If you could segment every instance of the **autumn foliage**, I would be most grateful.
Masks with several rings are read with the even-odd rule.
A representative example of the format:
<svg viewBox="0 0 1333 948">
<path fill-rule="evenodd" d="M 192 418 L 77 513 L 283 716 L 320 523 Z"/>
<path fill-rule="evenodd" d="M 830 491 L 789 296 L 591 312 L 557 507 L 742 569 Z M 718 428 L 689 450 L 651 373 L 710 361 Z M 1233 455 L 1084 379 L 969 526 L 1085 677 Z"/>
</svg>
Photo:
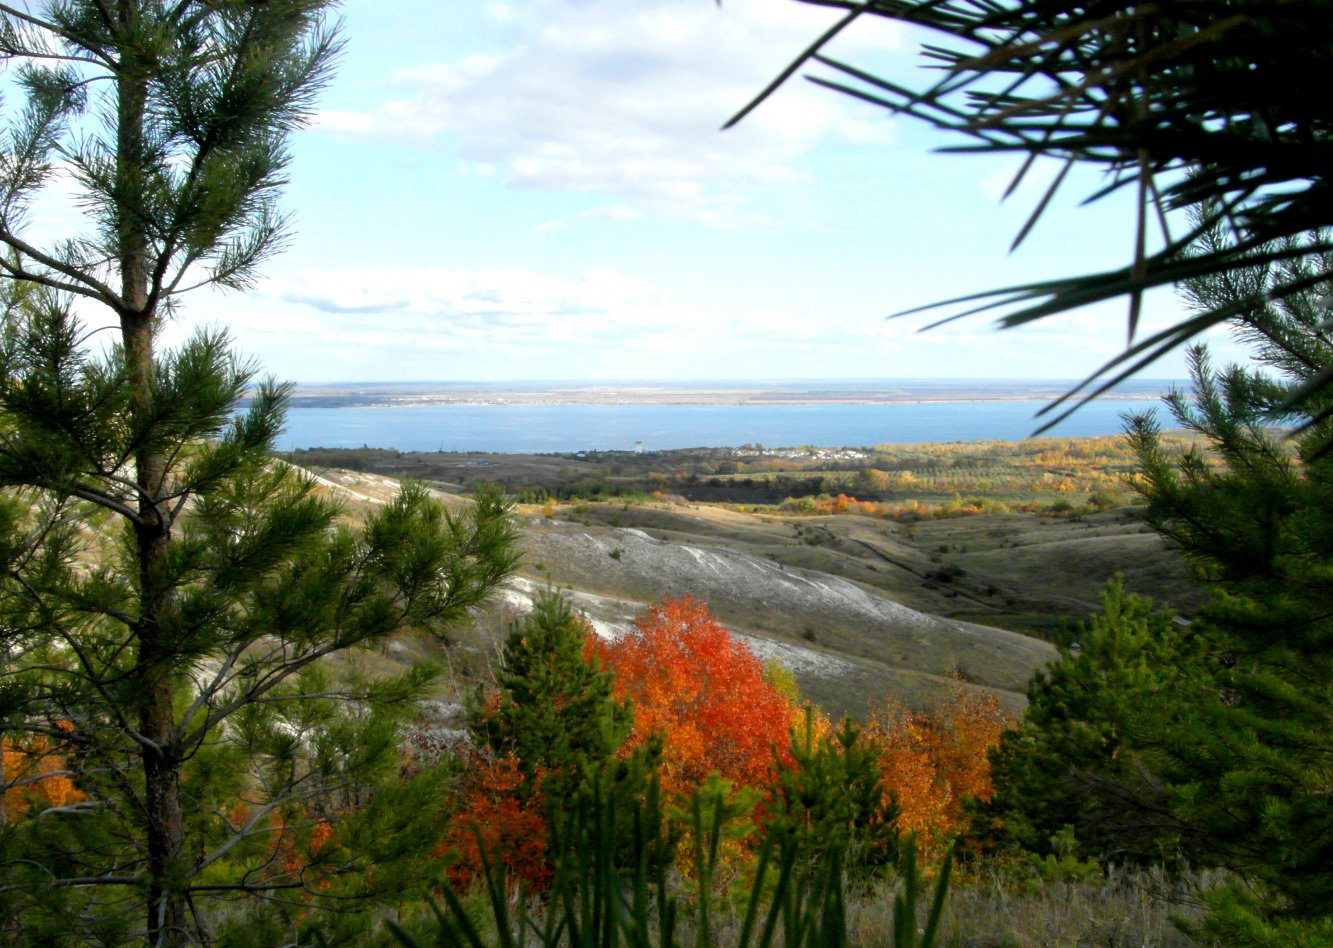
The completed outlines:
<svg viewBox="0 0 1333 948">
<path fill-rule="evenodd" d="M 850 765 L 833 752 L 836 725 L 823 714 L 802 706 L 794 677 L 780 667 L 767 669 L 700 601 L 683 597 L 658 604 L 639 617 L 632 632 L 613 642 L 600 640 L 562 603 L 547 600 L 508 645 L 499 687 L 481 703 L 473 731 L 479 744 L 464 753 L 469 775 L 437 853 L 453 856 L 449 882 L 464 889 L 478 879 L 485 858 L 504 867 L 510 882 L 540 892 L 551 880 L 546 807 L 564 807 L 573 789 L 569 779 L 580 770 L 569 761 L 615 761 L 648 749 L 665 797 L 678 814 L 700 787 L 726 787 L 725 797 L 746 812 L 759 801 L 746 833 L 791 813 L 793 787 L 846 782 L 806 771 L 815 760 L 823 767 Z M 993 697 L 955 680 L 936 704 L 921 711 L 890 703 L 865 726 L 856 745 L 857 767 L 869 768 L 857 814 L 867 813 L 861 832 L 914 833 L 924 848 L 935 849 L 964 829 L 964 800 L 991 797 L 989 753 L 1010 721 Z M 728 841 L 729 858 L 738 863 L 754 856 L 750 845 L 738 837 Z M 683 843 L 677 867 L 688 874 L 691 849 Z M 596 734 L 614 735 L 614 742 L 599 744 Z M 589 730 L 588 722 L 601 716 L 605 723 Z M 846 735 L 856 730 L 844 721 Z"/>
<path fill-rule="evenodd" d="M 84 798 L 67 775 L 65 758 L 55 743 L 45 737 L 37 736 L 21 740 L 0 739 L 0 752 L 3 758 L 3 792 L 0 796 L 0 821 L 14 824 L 34 807 L 41 809 L 76 802 Z"/>
<path fill-rule="evenodd" d="M 451 884 L 465 890 L 482 874 L 483 853 L 491 865 L 503 865 L 510 879 L 538 892 L 549 884 L 552 871 L 547 852 L 547 825 L 542 813 L 544 801 L 540 793 L 519 794 L 525 779 L 519 761 L 511 756 L 490 760 L 473 754 L 471 775 L 461 807 L 450 822 L 446 835 L 437 850 L 437 854 L 449 854 L 455 859 L 447 874 Z"/>
<path fill-rule="evenodd" d="M 657 604 L 636 620 L 635 631 L 612 643 L 599 643 L 599 652 L 614 677 L 616 696 L 631 699 L 634 723 L 628 746 L 639 746 L 654 734 L 661 734 L 665 743 L 661 772 L 662 787 L 667 793 L 685 795 L 700 787 L 713 770 L 736 786 L 765 787 L 770 783 L 777 754 L 788 754 L 793 713 L 789 702 L 765 676 L 763 664 L 740 641 L 727 632 L 704 603 L 688 597 Z"/>
<path fill-rule="evenodd" d="M 916 833 L 925 845 L 952 837 L 962 829 L 965 822 L 963 804 L 966 799 L 988 800 L 992 792 L 989 752 L 1012 721 L 993 696 L 954 681 L 945 696 L 925 711 L 914 711 L 892 702 L 872 718 L 866 729 L 866 738 L 878 751 L 884 788 L 896 798 L 899 808 L 899 831 Z"/>
</svg>

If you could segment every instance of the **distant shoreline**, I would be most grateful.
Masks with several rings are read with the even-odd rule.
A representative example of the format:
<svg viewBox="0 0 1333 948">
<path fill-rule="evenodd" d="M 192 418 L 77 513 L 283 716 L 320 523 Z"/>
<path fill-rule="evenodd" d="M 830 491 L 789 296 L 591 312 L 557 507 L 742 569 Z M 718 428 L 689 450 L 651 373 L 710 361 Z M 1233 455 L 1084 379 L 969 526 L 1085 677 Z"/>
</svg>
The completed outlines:
<svg viewBox="0 0 1333 948">
<path fill-rule="evenodd" d="M 296 388 L 290 403 L 293 408 L 396 408 L 462 406 L 546 405 L 741 406 L 956 404 L 996 402 L 1025 403 L 1048 403 L 1070 392 L 1078 382 L 981 380 L 906 380 L 876 384 L 870 383 L 688 385 L 574 385 L 570 384 L 492 385 L 431 385 L 427 383 L 368 383 L 357 385 L 307 385 Z M 1158 397 L 1178 382 L 1170 380 L 1141 380 L 1128 383 L 1098 398 L 1113 401 L 1139 401 Z"/>
<path fill-rule="evenodd" d="M 634 405 L 720 407 L 822 405 L 967 404 L 998 403 L 1026 403 L 1039 404 L 1052 401 L 1063 392 L 1047 396 L 976 396 L 942 397 L 788 398 L 741 398 L 731 399 L 703 398 L 643 399 L 621 398 L 527 398 L 519 397 L 497 398 L 421 398 L 417 399 L 322 396 L 294 397 L 290 403 L 293 408 L 358 408 L 477 407 L 515 405 L 596 405 L 615 406 Z M 1108 394 L 1097 397 L 1102 401 L 1143 401 L 1158 397 L 1151 395 Z"/>
</svg>

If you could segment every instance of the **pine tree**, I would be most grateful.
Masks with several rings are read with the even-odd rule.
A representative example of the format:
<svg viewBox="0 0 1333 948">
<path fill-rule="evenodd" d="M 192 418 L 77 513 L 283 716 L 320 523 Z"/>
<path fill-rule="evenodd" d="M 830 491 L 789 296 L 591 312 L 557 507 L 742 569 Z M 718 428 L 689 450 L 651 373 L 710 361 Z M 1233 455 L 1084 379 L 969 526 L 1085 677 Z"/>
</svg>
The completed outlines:
<svg viewBox="0 0 1333 948">
<path fill-rule="evenodd" d="M 1182 625 L 1156 615 L 1112 587 L 1077 656 L 1067 655 L 1034 683 L 1024 724 L 1005 738 L 995 756 L 996 798 L 979 812 L 980 829 L 1039 851 L 1062 825 L 1075 826 L 1088 853 L 1151 854 L 1129 830 L 1149 830 L 1147 842 L 1174 847 L 1194 863 L 1227 868 L 1239 882 L 1203 894 L 1211 910 L 1204 928 L 1225 945 L 1326 944 L 1333 931 L 1333 810 L 1328 776 L 1333 770 L 1333 624 L 1333 474 L 1331 396 L 1311 386 L 1333 367 L 1329 288 L 1333 288 L 1333 254 L 1311 250 L 1328 241 L 1317 233 L 1271 249 L 1281 262 L 1199 277 L 1183 286 L 1186 301 L 1199 312 L 1229 307 L 1239 336 L 1253 345 L 1257 368 L 1214 369 L 1203 346 L 1190 350 L 1191 390 L 1167 398 L 1175 422 L 1200 436 L 1197 445 L 1176 455 L 1166 450 L 1152 414 L 1130 418 L 1128 433 L 1141 470 L 1137 482 L 1150 524 L 1182 552 L 1215 596 Z M 1224 254 L 1230 238 L 1222 229 L 1205 227 L 1198 254 Z M 1297 294 L 1274 292 L 1293 283 L 1307 287 Z M 1298 431 L 1295 437 L 1273 426 L 1276 421 Z"/>
<path fill-rule="evenodd" d="M 974 804 L 972 835 L 989 845 L 1014 846 L 1039 855 L 1054 854 L 1055 841 L 1068 826 L 1074 833 L 1082 855 L 1111 860 L 1172 856 L 1179 845 L 1170 821 L 1155 820 L 1142 806 L 1122 807 L 1125 784 L 1143 793 L 1143 755 L 1136 749 L 1135 736 L 1144 702 L 1159 693 L 1171 694 L 1185 675 L 1190 658 L 1171 613 L 1153 609 L 1148 601 L 1125 592 L 1118 577 L 1104 591 L 1101 610 L 1093 615 L 1077 637 L 1077 648 L 1064 651 L 1059 660 L 1037 674 L 1027 689 L 1028 705 L 1020 726 L 1005 732 L 990 755 L 994 792 L 990 801 Z"/>
<path fill-rule="evenodd" d="M 768 828 L 789 835 L 790 841 L 800 849 L 804 872 L 811 873 L 836 853 L 854 883 L 863 883 L 897 864 L 899 852 L 899 807 L 883 784 L 877 751 L 847 719 L 838 731 L 816 740 L 813 733 L 813 710 L 809 710 L 803 733 L 794 728 L 787 761 L 780 761 L 770 799 L 765 802 Z"/>
<path fill-rule="evenodd" d="M 629 702 L 615 698 L 612 673 L 604 670 L 591 644 L 592 629 L 559 593 L 547 591 L 536 596 L 532 613 L 514 625 L 505 643 L 494 692 L 483 696 L 473 716 L 472 733 L 477 743 L 491 753 L 472 774 L 467 798 L 451 826 L 448 842 L 460 857 L 449 873 L 456 884 L 474 883 L 480 872 L 484 847 L 486 859 L 532 888 L 545 888 L 558 871 L 557 862 L 585 858 L 580 837 L 593 828 L 584 807 L 608 805 L 623 816 L 639 810 L 657 820 L 662 813 L 656 778 L 662 755 L 662 740 L 652 739 L 628 753 L 622 751 L 634 723 Z M 619 826 L 612 855 L 629 859 L 636 841 L 629 824 Z M 652 859 L 671 859 L 670 847 L 654 845 Z"/>
<path fill-rule="evenodd" d="M 254 896 L 300 909 L 407 884 L 407 848 L 431 833 L 430 779 L 398 784 L 397 719 L 431 680 L 427 667 L 381 681 L 327 667 L 326 656 L 378 642 L 407 626 L 437 631 L 462 616 L 514 567 L 513 528 L 501 496 L 484 492 L 468 514 L 448 514 L 421 486 L 410 486 L 355 530 L 307 476 L 268 458 L 288 392 L 231 354 L 225 333 L 199 333 L 174 353 L 156 345 L 162 322 L 193 285 L 244 288 L 281 243 L 285 221 L 277 207 L 289 133 L 302 122 L 339 46 L 321 0 L 60 0 L 26 7 L 0 6 L 0 46 L 27 97 L 0 149 L 0 261 L 5 319 L 0 354 L 0 587 L 0 731 L 69 778 L 82 798 L 28 811 L 0 832 L 0 926 L 19 943 L 206 944 L 222 929 L 264 941 Z M 26 210 L 59 166 L 68 174 L 90 227 L 49 247 L 29 238 Z M 96 353 L 74 310 L 112 320 L 120 335 L 111 351 Z M 248 899 L 247 906 L 210 912 L 216 899 Z"/>
<path fill-rule="evenodd" d="M 627 739 L 633 719 L 628 704 L 613 697 L 612 673 L 602 670 L 589 648 L 590 628 L 561 595 L 550 591 L 537 595 L 532 613 L 514 626 L 505 643 L 494 706 L 482 708 L 474 721 L 474 732 L 480 742 L 498 754 L 516 757 L 529 790 L 539 773 L 544 775 L 543 790 L 548 797 L 556 790 L 554 783 L 576 784 L 581 764 L 608 761 Z"/>
<path fill-rule="evenodd" d="M 1215 896 L 1215 931 L 1238 943 L 1280 943 L 1301 929 L 1313 944 L 1333 923 L 1333 809 L 1328 776 L 1333 770 L 1333 476 L 1333 457 L 1325 449 L 1333 435 L 1333 396 L 1321 390 L 1297 403 L 1293 398 L 1333 368 L 1329 291 L 1333 286 L 1333 253 L 1234 275 L 1239 286 L 1204 277 L 1186 287 L 1193 306 L 1229 298 L 1239 305 L 1238 332 L 1253 344 L 1260 368 L 1214 370 L 1203 347 L 1191 351 L 1192 394 L 1174 393 L 1169 402 L 1175 421 L 1199 433 L 1216 462 L 1197 449 L 1173 458 L 1163 449 L 1154 418 L 1134 418 L 1130 432 L 1142 471 L 1140 486 L 1152 525 L 1179 547 L 1216 595 L 1194 618 L 1189 631 L 1203 658 L 1175 692 L 1146 706 L 1143 718 L 1157 729 L 1144 744 L 1164 788 L 1166 809 L 1203 860 L 1233 869 L 1251 886 Z M 1286 296 L 1266 291 L 1295 279 L 1310 286 L 1306 292 Z M 1268 427 L 1274 420 L 1294 425 L 1303 433 L 1293 440 Z M 1227 237 L 1214 231 L 1209 240 L 1224 243 Z"/>
</svg>

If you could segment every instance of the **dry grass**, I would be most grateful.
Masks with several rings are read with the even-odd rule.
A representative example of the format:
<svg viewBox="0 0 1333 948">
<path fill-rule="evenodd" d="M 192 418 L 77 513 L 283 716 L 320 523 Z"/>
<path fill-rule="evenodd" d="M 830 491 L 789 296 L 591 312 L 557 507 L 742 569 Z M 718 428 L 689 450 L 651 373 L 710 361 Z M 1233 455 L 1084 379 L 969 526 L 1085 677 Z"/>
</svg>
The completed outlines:
<svg viewBox="0 0 1333 948">
<path fill-rule="evenodd" d="M 1201 913 L 1193 896 L 1198 878 L 1175 878 L 1159 869 L 1111 869 L 1105 878 L 1083 881 L 1014 880 L 1012 874 L 984 866 L 977 874 L 952 886 L 941 928 L 940 948 L 1201 948 L 1179 930 L 1174 919 L 1198 920 Z M 892 894 L 879 892 L 872 898 L 854 901 L 849 907 L 849 940 L 852 945 L 874 948 L 892 945 Z"/>
<path fill-rule="evenodd" d="M 1111 869 L 1106 877 L 1088 881 L 1024 881 L 987 866 L 976 876 L 952 884 L 941 926 L 938 948 L 1207 948 L 1181 931 L 1175 920 L 1197 922 L 1203 915 L 1194 897 L 1200 877 L 1173 877 L 1159 869 Z M 847 898 L 848 944 L 854 948 L 893 948 L 893 887 L 885 885 L 868 894 Z M 713 944 L 721 948 L 738 942 L 741 920 L 725 915 L 715 921 Z M 919 909 L 923 921 L 934 883 L 924 886 Z"/>
</svg>

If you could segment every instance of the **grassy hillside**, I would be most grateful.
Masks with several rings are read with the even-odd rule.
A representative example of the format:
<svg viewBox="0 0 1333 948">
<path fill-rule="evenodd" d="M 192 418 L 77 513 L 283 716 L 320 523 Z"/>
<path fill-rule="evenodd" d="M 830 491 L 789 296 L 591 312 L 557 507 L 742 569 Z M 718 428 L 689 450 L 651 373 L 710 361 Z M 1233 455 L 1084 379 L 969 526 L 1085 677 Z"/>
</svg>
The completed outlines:
<svg viewBox="0 0 1333 948">
<path fill-rule="evenodd" d="M 1076 620 L 1094 608 L 1107 577 L 1120 571 L 1129 588 L 1186 610 L 1193 604 L 1184 565 L 1143 523 L 1136 508 L 1108 506 L 1107 498 L 1130 499 L 1117 470 L 1128 462 L 1122 454 L 1108 453 L 1115 440 L 910 446 L 866 452 L 877 463 L 913 464 L 932 485 L 967 480 L 1013 487 L 1014 471 L 1024 470 L 1031 485 L 1079 478 L 1101 496 L 1083 495 L 1063 487 L 971 499 L 947 512 L 921 513 L 939 496 L 906 493 L 851 506 L 838 515 L 825 494 L 804 495 L 809 503 L 708 503 L 685 497 L 692 478 L 707 494 L 710 482 L 741 484 L 741 464 L 788 465 L 769 478 L 818 478 L 869 488 L 885 479 L 880 468 L 831 469 L 851 465 L 847 452 L 767 453 L 754 462 L 734 461 L 737 472 L 694 474 L 700 465 L 729 466 L 716 451 L 614 456 L 405 455 L 396 452 L 346 452 L 356 470 L 322 468 L 325 485 L 347 499 L 349 512 L 380 502 L 409 473 L 431 482 L 455 503 L 471 472 L 484 472 L 535 502 L 521 506 L 526 554 L 521 578 L 448 654 L 461 679 L 484 674 L 507 619 L 528 607 L 533 593 L 544 585 L 564 587 L 600 630 L 610 636 L 626 630 L 645 604 L 687 594 L 702 599 L 763 658 L 777 658 L 794 671 L 805 693 L 834 712 L 865 713 L 891 697 L 916 706 L 930 702 L 951 675 L 996 694 L 1006 707 L 1020 708 L 1030 674 L 1055 655 L 1050 641 L 1068 640 Z M 294 459 L 337 461 L 341 452 L 300 452 Z M 917 514 L 906 517 L 894 510 L 915 503 Z M 401 645 L 415 655 L 426 643 Z"/>
</svg>

